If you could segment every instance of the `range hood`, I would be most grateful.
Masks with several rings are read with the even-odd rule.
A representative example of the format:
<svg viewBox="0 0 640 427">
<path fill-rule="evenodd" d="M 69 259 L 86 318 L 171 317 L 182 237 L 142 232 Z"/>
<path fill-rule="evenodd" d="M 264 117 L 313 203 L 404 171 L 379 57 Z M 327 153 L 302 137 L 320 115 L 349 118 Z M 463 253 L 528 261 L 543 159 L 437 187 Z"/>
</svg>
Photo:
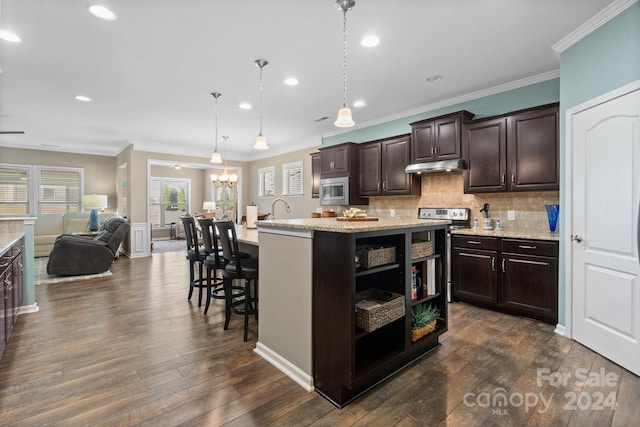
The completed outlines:
<svg viewBox="0 0 640 427">
<path fill-rule="evenodd" d="M 422 163 L 417 163 L 408 165 L 405 170 L 406 173 L 438 173 L 454 171 L 461 171 L 466 168 L 466 162 L 460 158 L 456 160 L 449 160 L 432 162 Z"/>
</svg>

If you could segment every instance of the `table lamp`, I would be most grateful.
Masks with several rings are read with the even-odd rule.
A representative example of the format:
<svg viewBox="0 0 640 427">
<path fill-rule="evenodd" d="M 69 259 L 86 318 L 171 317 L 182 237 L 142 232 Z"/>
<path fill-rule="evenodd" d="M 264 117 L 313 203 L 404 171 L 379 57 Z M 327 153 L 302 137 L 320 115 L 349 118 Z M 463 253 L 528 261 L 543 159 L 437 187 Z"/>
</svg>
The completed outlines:
<svg viewBox="0 0 640 427">
<path fill-rule="evenodd" d="M 107 195 L 98 195 L 95 194 L 91 195 L 83 195 L 82 200 L 83 207 L 86 209 L 90 208 L 91 210 L 89 220 L 89 231 L 98 231 L 99 227 L 98 214 L 97 209 L 103 209 L 108 207 L 108 199 Z"/>
<path fill-rule="evenodd" d="M 216 209 L 216 205 L 215 202 L 211 201 L 205 201 L 203 204 L 203 210 L 205 210 L 208 212 L 206 213 L 210 213 Z"/>
</svg>

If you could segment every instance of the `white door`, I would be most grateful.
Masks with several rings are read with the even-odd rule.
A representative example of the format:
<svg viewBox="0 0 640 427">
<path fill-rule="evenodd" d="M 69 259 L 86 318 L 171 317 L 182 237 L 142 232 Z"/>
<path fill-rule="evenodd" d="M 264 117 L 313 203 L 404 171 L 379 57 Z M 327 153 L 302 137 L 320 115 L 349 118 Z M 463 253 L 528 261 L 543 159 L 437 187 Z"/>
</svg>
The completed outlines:
<svg viewBox="0 0 640 427">
<path fill-rule="evenodd" d="M 595 100 L 580 111 L 572 109 L 567 118 L 571 141 L 571 158 L 572 212 L 568 229 L 572 236 L 570 244 L 572 284 L 571 325 L 573 338 L 625 368 L 640 375 L 640 272 L 638 222 L 640 195 L 640 90 L 637 84 L 628 87 L 626 95 L 618 93 Z"/>
</svg>

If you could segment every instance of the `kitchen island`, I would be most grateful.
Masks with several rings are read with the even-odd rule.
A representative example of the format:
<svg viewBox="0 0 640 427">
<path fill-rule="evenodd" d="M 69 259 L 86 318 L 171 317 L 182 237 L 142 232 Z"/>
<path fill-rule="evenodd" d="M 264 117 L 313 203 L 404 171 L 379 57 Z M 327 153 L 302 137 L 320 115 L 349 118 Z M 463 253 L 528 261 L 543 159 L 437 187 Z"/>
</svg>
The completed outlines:
<svg viewBox="0 0 640 427">
<path fill-rule="evenodd" d="M 259 338 L 255 351 L 308 390 L 316 390 L 340 408 L 379 382 L 437 346 L 437 336 L 446 330 L 446 300 L 444 291 L 446 282 L 446 255 L 445 246 L 447 221 L 392 218 L 363 222 L 342 222 L 332 218 L 258 221 L 260 267 L 259 271 L 260 301 Z M 374 289 L 402 298 L 403 315 L 371 331 L 364 330 L 356 320 L 355 306 L 359 295 Z M 437 306 L 441 311 L 435 332 L 413 343 L 411 336 L 411 309 L 420 304 Z M 381 265 L 368 265 L 360 258 L 365 247 L 393 249 L 394 257 Z M 434 270 L 431 277 L 434 290 L 429 294 L 412 295 L 412 279 L 417 273 L 426 287 L 428 276 L 427 265 Z M 430 241 L 431 253 L 411 256 L 413 243 L 423 244 Z"/>
</svg>

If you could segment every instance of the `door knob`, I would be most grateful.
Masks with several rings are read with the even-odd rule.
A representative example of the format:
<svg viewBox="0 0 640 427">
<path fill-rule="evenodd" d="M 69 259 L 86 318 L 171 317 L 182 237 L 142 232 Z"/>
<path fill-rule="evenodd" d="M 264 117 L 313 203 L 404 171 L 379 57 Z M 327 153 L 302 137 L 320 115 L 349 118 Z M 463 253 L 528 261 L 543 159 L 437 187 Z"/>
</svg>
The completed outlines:
<svg viewBox="0 0 640 427">
<path fill-rule="evenodd" d="M 571 238 L 572 241 L 576 241 L 577 243 L 581 243 L 583 239 L 581 236 L 577 235 L 572 235 Z"/>
</svg>

